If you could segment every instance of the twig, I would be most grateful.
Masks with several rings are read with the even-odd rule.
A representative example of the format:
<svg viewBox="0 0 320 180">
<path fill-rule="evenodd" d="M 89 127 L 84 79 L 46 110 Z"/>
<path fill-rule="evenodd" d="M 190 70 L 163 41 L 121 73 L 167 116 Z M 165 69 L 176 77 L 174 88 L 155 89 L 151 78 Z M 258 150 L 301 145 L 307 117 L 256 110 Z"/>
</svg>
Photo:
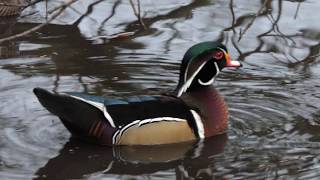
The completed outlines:
<svg viewBox="0 0 320 180">
<path fill-rule="evenodd" d="M 132 7 L 134 13 L 137 18 L 138 18 L 139 22 L 144 29 L 147 29 L 146 26 L 143 21 L 141 17 L 141 11 L 140 0 L 137 0 L 137 7 L 138 5 L 137 9 L 136 9 L 134 4 L 132 0 L 129 0 L 130 3 Z"/>
<path fill-rule="evenodd" d="M 39 24 L 39 25 L 25 31 L 21 33 L 16 34 L 5 38 L 0 39 L 0 44 L 6 41 L 14 40 L 15 39 L 20 38 L 36 31 L 47 25 L 51 22 L 57 17 L 69 6 L 79 0 L 70 0 L 70 1 L 55 8 L 50 11 L 49 10 L 49 15 L 50 14 L 58 10 L 60 10 L 59 11 L 52 15 L 45 23 Z"/>
</svg>

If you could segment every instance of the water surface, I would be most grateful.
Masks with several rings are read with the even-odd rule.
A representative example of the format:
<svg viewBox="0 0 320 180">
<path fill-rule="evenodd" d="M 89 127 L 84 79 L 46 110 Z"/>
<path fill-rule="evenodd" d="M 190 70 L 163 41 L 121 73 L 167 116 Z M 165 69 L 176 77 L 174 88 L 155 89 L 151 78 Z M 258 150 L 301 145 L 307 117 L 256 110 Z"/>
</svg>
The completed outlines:
<svg viewBox="0 0 320 180">
<path fill-rule="evenodd" d="M 320 2 L 313 0 L 260 0 L 247 1 L 235 0 L 205 0 L 201 1 L 167 0 L 159 2 L 142 1 L 141 9 L 146 30 L 140 24 L 127 1 L 103 0 L 77 1 L 46 27 L 23 38 L 1 44 L 0 53 L 0 179 L 82 179 L 186 179 L 190 178 L 259 179 L 317 179 L 320 175 L 320 90 L 319 76 L 320 72 L 319 55 L 320 26 L 318 22 Z M 68 139 L 70 135 L 57 118 L 43 108 L 32 93 L 33 87 L 42 87 L 54 91 L 73 91 L 114 97 L 150 93 L 157 93 L 174 88 L 178 80 L 178 73 L 180 61 L 185 51 L 193 44 L 209 40 L 221 41 L 227 46 L 233 59 L 240 59 L 245 67 L 237 71 L 229 70 L 223 72 L 214 84 L 228 103 L 230 112 L 230 123 L 227 135 L 216 137 L 203 142 L 145 148 L 116 148 L 100 147 Z M 21 32 L 47 20 L 46 5 L 44 2 L 28 8 L 17 18 L 0 18 L 0 37 Z M 112 39 L 113 34 L 131 32 L 129 37 Z M 55 0 L 47 3 L 49 9 L 59 6 L 62 1 Z"/>
</svg>

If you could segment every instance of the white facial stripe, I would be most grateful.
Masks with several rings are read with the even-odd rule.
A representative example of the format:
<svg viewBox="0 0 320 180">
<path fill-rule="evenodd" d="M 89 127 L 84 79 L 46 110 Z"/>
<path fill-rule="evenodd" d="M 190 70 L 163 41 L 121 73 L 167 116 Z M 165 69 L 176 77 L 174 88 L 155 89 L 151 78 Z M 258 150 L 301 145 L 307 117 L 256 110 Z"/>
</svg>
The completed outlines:
<svg viewBox="0 0 320 180">
<path fill-rule="evenodd" d="M 223 49 L 219 47 L 216 47 L 219 49 L 225 53 L 223 54 L 227 54 L 227 52 Z"/>
<path fill-rule="evenodd" d="M 184 82 L 186 82 L 187 78 L 187 74 L 189 67 L 190 63 L 191 64 L 190 62 L 187 66 L 187 67 L 185 71 L 184 78 Z"/>
<path fill-rule="evenodd" d="M 182 93 L 186 92 L 187 88 L 188 89 L 192 82 L 194 78 L 202 68 L 207 62 L 207 61 L 205 62 L 199 66 L 199 68 L 194 72 L 190 78 L 186 81 L 185 82 L 181 88 L 180 89 L 177 96 L 179 97 L 183 94 Z M 187 72 L 186 70 L 185 75 L 186 77 Z"/>
</svg>

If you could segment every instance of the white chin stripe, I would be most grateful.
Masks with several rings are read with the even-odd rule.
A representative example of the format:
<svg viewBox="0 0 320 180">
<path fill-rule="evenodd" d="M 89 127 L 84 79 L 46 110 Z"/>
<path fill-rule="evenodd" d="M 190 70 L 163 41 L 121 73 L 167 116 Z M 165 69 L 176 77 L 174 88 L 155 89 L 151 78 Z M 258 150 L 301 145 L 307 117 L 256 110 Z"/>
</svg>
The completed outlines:
<svg viewBox="0 0 320 180">
<path fill-rule="evenodd" d="M 214 81 L 215 78 L 213 77 L 212 79 L 206 82 L 202 82 L 202 80 L 200 79 L 198 79 L 198 83 L 201 85 L 206 86 L 211 85 Z"/>
</svg>

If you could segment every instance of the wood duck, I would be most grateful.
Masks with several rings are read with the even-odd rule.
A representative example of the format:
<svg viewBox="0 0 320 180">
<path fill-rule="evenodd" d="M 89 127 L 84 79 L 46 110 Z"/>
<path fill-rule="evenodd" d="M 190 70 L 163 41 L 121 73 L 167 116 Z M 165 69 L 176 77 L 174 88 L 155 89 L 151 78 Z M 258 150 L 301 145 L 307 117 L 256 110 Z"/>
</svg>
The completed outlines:
<svg viewBox="0 0 320 180">
<path fill-rule="evenodd" d="M 114 99 L 78 93 L 72 93 L 54 94 L 38 87 L 33 90 L 40 102 L 47 110 L 59 117 L 66 128 L 70 131 L 73 136 L 103 145 L 151 145 L 176 143 L 195 140 L 217 135 L 222 134 L 226 131 L 228 124 L 228 109 L 224 100 L 212 85 L 215 78 L 224 67 L 241 67 L 240 61 L 232 61 L 225 46 L 217 42 L 203 42 L 195 45 L 188 49 L 183 58 L 180 70 L 179 82 L 174 93 L 155 96 L 136 96 L 124 98 Z"/>
</svg>

